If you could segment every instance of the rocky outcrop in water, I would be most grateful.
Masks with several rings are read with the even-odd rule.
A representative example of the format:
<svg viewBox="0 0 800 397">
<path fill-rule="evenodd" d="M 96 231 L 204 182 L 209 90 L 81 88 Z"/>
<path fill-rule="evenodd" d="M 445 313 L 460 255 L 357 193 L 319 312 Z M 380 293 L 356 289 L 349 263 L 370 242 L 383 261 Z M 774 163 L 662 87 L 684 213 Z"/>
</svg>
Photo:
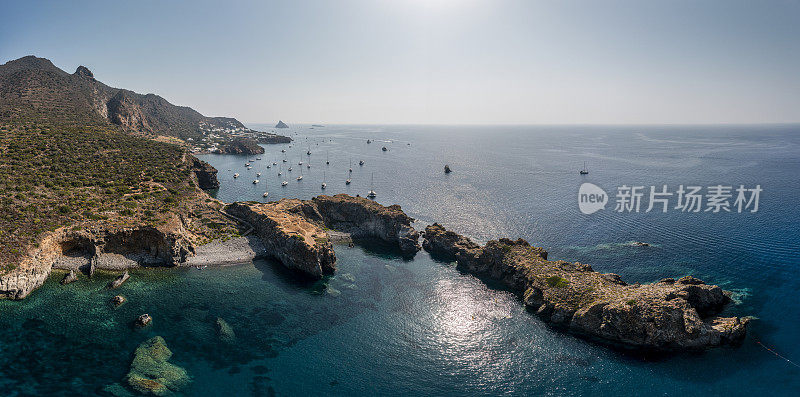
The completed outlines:
<svg viewBox="0 0 800 397">
<path fill-rule="evenodd" d="M 730 301 L 729 294 L 718 287 L 689 276 L 677 280 L 666 279 L 650 284 L 625 284 L 618 275 L 595 272 L 588 264 L 548 260 L 546 250 L 530 246 L 525 240 L 498 239 L 490 241 L 482 247 L 466 238 L 435 224 L 427 227 L 424 233 L 424 248 L 439 258 L 457 261 L 459 268 L 470 273 L 499 281 L 521 297 L 526 307 L 554 326 L 591 339 L 635 349 L 664 351 L 677 350 L 696 350 L 740 342 L 746 334 L 747 319 L 719 316 L 720 311 Z"/>
<path fill-rule="evenodd" d="M 145 327 L 151 324 L 152 322 L 152 317 L 148 314 L 145 313 L 137 317 L 135 321 L 135 325 L 139 327 Z"/>
<path fill-rule="evenodd" d="M 123 274 L 117 277 L 107 284 L 107 289 L 115 289 L 119 287 L 131 277 L 126 269 Z"/>
<path fill-rule="evenodd" d="M 279 121 L 274 128 L 289 128 L 289 126 L 282 121 L 280 119 Z"/>
<path fill-rule="evenodd" d="M 234 203 L 227 206 L 225 212 L 243 221 L 252 226 L 254 232 L 264 244 L 269 255 L 273 256 L 287 267 L 305 274 L 314 278 L 319 278 L 326 274 L 332 274 L 335 268 L 335 255 L 327 234 L 323 228 L 316 224 L 311 222 L 300 214 L 288 209 L 299 204 L 300 200 L 282 200 L 278 202 L 264 203 L 247 202 L 243 203 Z"/>
<path fill-rule="evenodd" d="M 69 271 L 64 277 L 59 284 L 64 285 L 69 284 L 75 281 L 77 281 L 77 274 L 74 269 L 70 269 Z"/>
<path fill-rule="evenodd" d="M 114 307 L 118 307 L 125 303 L 126 302 L 126 298 L 124 296 L 120 295 L 115 295 L 111 300 L 111 302 Z"/>
<path fill-rule="evenodd" d="M 398 204 L 386 207 L 372 200 L 359 197 L 353 197 L 346 194 L 338 194 L 334 196 L 320 195 L 309 201 L 302 201 L 302 210 L 305 216 L 312 220 L 323 223 L 325 227 L 350 234 L 354 238 L 375 238 L 398 245 L 405 256 L 412 256 L 421 249 L 419 242 L 419 234 L 411 225 L 414 219 L 406 215 Z"/>
<path fill-rule="evenodd" d="M 189 162 L 191 170 L 193 171 L 197 179 L 198 186 L 203 190 L 218 189 L 220 185 L 217 176 L 218 170 L 205 161 L 200 160 L 193 156 L 189 156 Z"/>
</svg>

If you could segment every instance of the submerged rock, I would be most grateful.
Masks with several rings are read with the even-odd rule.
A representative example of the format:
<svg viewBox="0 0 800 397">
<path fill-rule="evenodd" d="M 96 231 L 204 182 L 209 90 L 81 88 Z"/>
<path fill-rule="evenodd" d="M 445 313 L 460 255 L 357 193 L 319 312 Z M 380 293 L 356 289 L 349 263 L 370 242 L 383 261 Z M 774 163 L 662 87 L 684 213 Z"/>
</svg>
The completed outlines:
<svg viewBox="0 0 800 397">
<path fill-rule="evenodd" d="M 152 394 L 158 396 L 165 396 L 180 390 L 189 384 L 191 380 L 185 369 L 168 362 L 172 355 L 164 340 L 161 336 L 156 336 L 144 342 L 136 349 L 126 381 L 131 388 L 143 394 Z"/>
<path fill-rule="evenodd" d="M 136 319 L 135 324 L 140 327 L 144 327 L 150 325 L 152 322 L 152 318 L 148 313 L 147 315 L 146 313 L 141 315 Z"/>
<path fill-rule="evenodd" d="M 115 289 L 122 285 L 125 282 L 131 277 L 126 269 L 123 274 L 115 278 L 115 279 L 108 283 L 107 288 L 110 289 Z"/>
<path fill-rule="evenodd" d="M 218 317 L 215 322 L 215 328 L 217 335 L 222 342 L 229 343 L 233 343 L 235 340 L 235 334 L 233 328 L 223 319 Z"/>
<path fill-rule="evenodd" d="M 524 240 L 499 239 L 490 241 L 483 247 L 435 223 L 425 229 L 423 247 L 432 254 L 450 260 L 456 260 L 459 268 L 470 273 L 500 281 L 520 297 L 528 309 L 555 326 L 598 341 L 636 349 L 665 351 L 676 350 L 696 350 L 739 342 L 745 337 L 748 318 L 722 317 L 716 316 L 730 300 L 727 293 L 717 286 L 708 285 L 698 279 L 688 276 L 678 280 L 664 279 L 657 283 L 628 285 L 618 275 L 597 273 L 587 264 L 548 260 L 546 251 L 541 248 L 533 247 Z"/>
<path fill-rule="evenodd" d="M 76 272 L 72 269 L 70 269 L 70 270 L 64 277 L 60 282 L 63 286 L 64 285 L 71 283 L 77 280 L 77 276 Z"/>
</svg>

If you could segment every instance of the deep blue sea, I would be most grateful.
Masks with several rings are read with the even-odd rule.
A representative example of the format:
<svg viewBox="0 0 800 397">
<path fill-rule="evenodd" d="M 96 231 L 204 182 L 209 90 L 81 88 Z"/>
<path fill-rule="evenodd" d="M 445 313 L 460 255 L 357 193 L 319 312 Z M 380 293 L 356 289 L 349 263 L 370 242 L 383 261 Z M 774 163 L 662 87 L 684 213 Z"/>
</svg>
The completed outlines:
<svg viewBox="0 0 800 397">
<path fill-rule="evenodd" d="M 121 289 L 111 292 L 102 289 L 110 275 L 60 287 L 56 275 L 24 302 L 0 301 L 0 389 L 7 396 L 92 394 L 125 377 L 135 347 L 151 336 L 162 335 L 174 354 L 171 361 L 186 368 L 193 380 L 186 395 L 387 395 L 440 396 L 487 395 L 797 395 L 800 391 L 800 292 L 800 208 L 800 126 L 343 126 L 299 126 L 279 131 L 295 138 L 293 145 L 264 145 L 267 153 L 257 156 L 207 155 L 201 157 L 219 169 L 221 188 L 215 195 L 224 201 L 268 199 L 342 193 L 365 195 L 373 187 L 383 205 L 400 204 L 420 229 L 434 221 L 481 242 L 498 237 L 521 237 L 548 250 L 551 258 L 590 263 L 598 271 L 618 273 L 628 282 L 648 282 L 690 274 L 734 292 L 735 301 L 727 314 L 754 317 L 743 345 L 700 353 L 642 357 L 621 352 L 555 331 L 525 310 L 516 298 L 421 252 L 412 260 L 403 260 L 392 248 L 377 244 L 335 247 L 339 268 L 334 276 L 319 282 L 301 281 L 272 261 L 215 269 L 162 269 L 137 271 Z M 679 186 L 728 186 L 762 187 L 758 212 L 680 212 L 672 195 L 668 212 L 646 211 L 651 185 L 674 193 Z M 611 196 L 605 209 L 587 216 L 579 211 L 577 192 L 583 182 L 595 183 Z M 645 186 L 640 212 L 614 212 L 617 189 L 622 186 Z M 213 331 L 216 317 L 224 318 L 237 333 L 234 345 L 221 344 Z M 153 315 L 154 325 L 143 330 L 131 328 L 131 321 L 143 311 Z M 106 302 L 115 293 L 123 293 L 130 301 L 115 311 Z M 285 173 L 281 178 L 266 164 L 276 161 Z M 243 164 L 258 157 L 253 170 L 246 170 Z M 629 241 L 648 242 L 651 247 L 634 247 Z M 352 161 L 352 185 L 344 185 Z M 590 174 L 578 175 L 585 161 Z M 444 175 L 443 165 L 449 164 L 454 172 Z M 296 182 L 301 167 L 305 179 Z"/>
</svg>

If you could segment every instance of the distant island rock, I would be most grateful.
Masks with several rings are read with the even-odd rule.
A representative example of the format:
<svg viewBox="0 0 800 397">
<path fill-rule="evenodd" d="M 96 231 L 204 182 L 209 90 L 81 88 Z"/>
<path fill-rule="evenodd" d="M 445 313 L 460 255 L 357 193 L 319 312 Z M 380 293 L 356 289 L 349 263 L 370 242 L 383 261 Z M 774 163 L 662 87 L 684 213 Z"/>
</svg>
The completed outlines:
<svg viewBox="0 0 800 397">
<path fill-rule="evenodd" d="M 275 128 L 289 128 L 289 126 L 282 121 L 280 119 L 279 121 L 276 125 Z"/>
</svg>

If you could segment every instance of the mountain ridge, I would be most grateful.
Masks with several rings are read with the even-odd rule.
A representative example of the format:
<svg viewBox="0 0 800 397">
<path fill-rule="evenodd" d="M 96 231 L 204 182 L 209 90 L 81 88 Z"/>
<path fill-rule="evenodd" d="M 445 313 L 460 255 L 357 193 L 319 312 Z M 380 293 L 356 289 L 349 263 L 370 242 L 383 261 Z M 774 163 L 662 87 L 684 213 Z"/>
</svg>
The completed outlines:
<svg viewBox="0 0 800 397">
<path fill-rule="evenodd" d="M 57 67 L 48 59 L 30 55 L 0 64 L 0 120 L 46 116 L 58 119 L 69 124 L 95 124 L 112 123 L 127 131 L 152 136 L 162 135 L 187 140 L 200 141 L 212 131 L 220 132 L 221 138 L 227 138 L 222 133 L 240 132 L 253 135 L 259 142 L 268 143 L 289 142 L 289 138 L 250 129 L 234 118 L 206 116 L 188 106 L 175 105 L 157 94 L 140 94 L 128 89 L 111 87 L 97 80 L 89 68 L 81 64 L 72 75 Z"/>
</svg>

